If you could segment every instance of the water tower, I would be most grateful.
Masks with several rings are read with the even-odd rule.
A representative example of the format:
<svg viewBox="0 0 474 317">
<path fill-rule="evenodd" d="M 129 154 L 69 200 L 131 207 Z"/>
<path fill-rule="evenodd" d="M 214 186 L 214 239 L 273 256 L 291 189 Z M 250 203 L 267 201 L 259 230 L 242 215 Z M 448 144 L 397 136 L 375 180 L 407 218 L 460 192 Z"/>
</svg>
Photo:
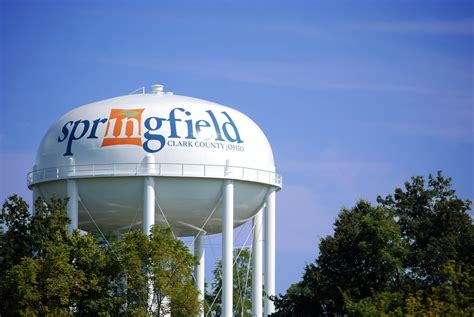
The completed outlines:
<svg viewBox="0 0 474 317">
<path fill-rule="evenodd" d="M 265 254 L 264 281 L 266 294 L 275 295 L 275 194 L 282 186 L 281 177 L 276 173 L 271 147 L 263 132 L 253 121 L 237 110 L 204 100 L 176 95 L 164 91 L 162 85 L 153 85 L 151 93 L 133 94 L 96 102 L 73 109 L 62 117 L 48 130 L 39 147 L 34 168 L 28 175 L 28 186 L 33 192 L 34 199 L 39 196 L 48 198 L 54 195 L 71 198 L 66 209 L 71 220 L 70 230 L 78 228 L 86 231 L 99 230 L 117 234 L 141 226 L 148 235 L 151 224 L 169 225 L 176 236 L 195 236 L 195 254 L 201 262 L 195 269 L 197 287 L 204 296 L 204 257 L 203 238 L 205 234 L 222 233 L 223 293 L 222 300 L 223 316 L 232 316 L 232 298 L 233 228 L 253 219 L 255 227 L 260 228 L 263 219 Z M 262 316 L 262 232 L 254 229 L 253 249 L 253 315 Z M 265 316 L 274 310 L 272 302 L 266 298 L 264 302 Z"/>
</svg>

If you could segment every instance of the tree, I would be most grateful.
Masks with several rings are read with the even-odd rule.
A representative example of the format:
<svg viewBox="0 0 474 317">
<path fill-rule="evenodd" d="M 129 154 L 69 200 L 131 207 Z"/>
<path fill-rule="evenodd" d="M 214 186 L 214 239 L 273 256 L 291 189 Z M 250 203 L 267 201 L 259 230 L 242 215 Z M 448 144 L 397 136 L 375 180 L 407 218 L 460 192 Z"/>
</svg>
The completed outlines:
<svg viewBox="0 0 474 317">
<path fill-rule="evenodd" d="M 6 200 L 3 206 L 0 218 L 1 223 L 7 226 L 7 230 L 1 236 L 1 262 L 2 272 L 0 288 L 1 300 L 0 308 L 2 315 L 28 315 L 45 314 L 63 315 L 67 314 L 72 294 L 81 282 L 77 273 L 69 262 L 69 247 L 66 226 L 68 222 L 64 212 L 66 202 L 53 198 L 48 205 L 40 199 L 36 202 L 36 215 L 32 218 L 28 211 L 28 205 L 18 196 L 14 195 Z"/>
<path fill-rule="evenodd" d="M 459 199 L 451 187 L 451 178 L 444 178 L 440 171 L 436 177 L 429 175 L 426 188 L 423 177 L 415 177 L 405 184 L 405 189 L 396 188 L 394 195 L 376 199 L 380 205 L 373 207 L 365 202 L 360 202 L 350 210 L 343 210 L 336 221 L 334 235 L 321 239 L 320 254 L 314 263 L 306 266 L 302 281 L 291 286 L 287 293 L 274 299 L 277 310 L 276 316 L 302 316 L 350 314 L 356 316 L 380 316 L 385 314 L 389 316 L 416 315 L 472 315 L 474 299 L 472 288 L 474 245 L 474 226 L 468 212 L 471 207 L 471 201 Z"/>
<path fill-rule="evenodd" d="M 120 272 L 116 263 L 116 257 L 109 248 L 101 244 L 90 234 L 82 235 L 76 230 L 70 238 L 70 243 L 71 247 L 69 257 L 70 261 L 79 274 L 85 281 L 73 294 L 72 300 L 75 304 L 77 315 L 84 315 L 88 316 L 97 314 L 101 315 L 118 315 L 121 310 L 122 298 L 111 296 Z"/>
<path fill-rule="evenodd" d="M 273 299 L 275 303 L 276 312 L 271 315 L 274 316 L 279 316 L 283 317 L 290 316 L 300 316 L 304 317 L 315 316 L 322 316 L 324 311 L 322 305 L 320 305 L 320 292 L 316 292 L 320 275 L 315 264 L 310 264 L 305 266 L 305 271 L 301 281 L 290 286 L 285 294 L 274 297 Z"/>
<path fill-rule="evenodd" d="M 5 200 L 0 215 L 0 224 L 7 228 L 0 236 L 0 277 L 3 281 L 4 276 L 3 274 L 12 266 L 19 263 L 24 256 L 29 256 L 31 253 L 32 244 L 31 237 L 29 234 L 29 224 L 30 216 L 28 208 L 29 208 L 25 201 L 16 195 L 14 195 Z"/>
<path fill-rule="evenodd" d="M 192 276 L 192 272 L 198 261 L 190 254 L 188 249 L 183 242 L 174 238 L 170 228 L 163 228 L 158 226 L 154 226 L 151 231 L 150 243 L 151 273 L 151 277 L 153 284 L 154 292 L 158 300 L 158 307 L 163 307 L 163 301 L 166 297 L 171 303 L 168 311 L 162 310 L 163 314 L 172 313 L 173 316 L 194 316 L 198 314 L 201 305 L 198 300 L 198 291 L 194 284 Z"/>
<path fill-rule="evenodd" d="M 252 282 L 251 278 L 252 274 L 251 262 L 251 255 L 249 250 L 244 248 L 245 249 L 235 249 L 234 252 L 233 279 L 233 316 L 251 316 L 252 304 L 251 298 L 252 294 Z M 212 289 L 211 293 L 206 293 L 206 310 L 210 310 L 212 312 L 212 316 L 221 316 L 222 312 L 221 302 L 222 298 L 222 261 L 217 261 L 215 269 L 213 271 L 213 276 Z"/>
<path fill-rule="evenodd" d="M 114 252 L 121 270 L 118 282 L 117 294 L 121 294 L 128 311 L 134 315 L 156 315 L 161 316 L 172 312 L 173 316 L 189 316 L 196 315 L 200 308 L 198 300 L 198 292 L 193 283 L 191 272 L 196 262 L 195 258 L 189 253 L 187 248 L 180 240 L 174 239 L 170 229 L 154 226 L 149 238 L 139 230 L 125 234 L 123 238 L 114 245 Z"/>
<path fill-rule="evenodd" d="M 423 176 L 413 177 L 410 182 L 405 182 L 405 190 L 398 187 L 393 195 L 389 195 L 383 199 L 379 196 L 377 200 L 381 205 L 393 210 L 400 228 L 403 240 L 409 245 L 410 251 L 405 260 L 406 275 L 404 287 L 414 291 L 421 289 L 427 289 L 440 285 L 446 279 L 443 270 L 447 263 L 452 260 L 459 264 L 472 266 L 474 262 L 474 226 L 468 212 L 471 208 L 471 201 L 459 199 L 451 187 L 451 178 L 444 178 L 439 171 L 436 177 L 429 175 L 426 189 Z"/>
<path fill-rule="evenodd" d="M 390 210 L 382 207 L 372 207 L 368 202 L 360 201 L 352 210 L 343 210 L 335 224 L 336 227 L 334 237 L 329 236 L 321 241 L 320 248 L 320 255 L 317 261 L 318 271 L 323 277 L 320 278 L 323 304 L 327 312 L 343 314 L 344 300 L 343 294 L 352 298 L 363 298 L 380 291 L 393 288 L 402 270 L 402 258 L 406 252 L 406 248 L 400 237 L 399 229 L 394 220 Z"/>
<path fill-rule="evenodd" d="M 276 300 L 276 307 L 281 311 L 280 315 L 311 316 L 318 314 L 341 314 L 345 313 L 344 301 L 345 297 L 361 299 L 369 296 L 374 292 L 393 288 L 397 276 L 401 273 L 402 263 L 400 259 L 407 250 L 400 238 L 399 229 L 394 220 L 391 212 L 387 208 L 371 206 L 367 201 L 360 201 L 353 209 L 343 209 L 335 223 L 335 229 L 334 236 L 329 236 L 321 240 L 319 256 L 314 264 L 307 265 L 304 276 L 301 282 L 291 287 L 287 295 L 283 296 Z"/>
<path fill-rule="evenodd" d="M 404 313 L 414 315 L 415 313 L 422 314 L 426 316 L 474 316 L 474 277 L 471 270 L 464 270 L 462 266 L 450 260 L 444 267 L 442 274 L 444 278 L 442 283 L 428 291 L 419 290 L 415 295 L 410 294 L 406 299 L 405 304 Z"/>
<path fill-rule="evenodd" d="M 347 301 L 348 311 L 351 316 L 379 316 L 383 315 L 388 316 L 474 316 L 474 278 L 471 274 L 453 261 L 449 261 L 443 269 L 443 273 L 445 280 L 442 284 L 429 290 L 419 290 L 415 293 L 410 293 L 404 297 L 399 293 L 382 292 L 355 302 L 349 299 Z"/>
<path fill-rule="evenodd" d="M 149 237 L 138 231 L 129 233 L 111 245 L 100 243 L 90 234 L 80 234 L 77 230 L 71 235 L 66 234 L 69 221 L 65 212 L 67 202 L 53 197 L 48 203 L 38 198 L 35 207 L 36 213 L 32 217 L 28 212 L 28 206 L 19 196 L 12 196 L 5 202 L 0 217 L 0 223 L 6 225 L 6 231 L 0 235 L 0 316 L 28 316 L 47 315 L 54 316 L 77 315 L 111 316 L 122 315 L 162 315 L 171 311 L 175 316 L 188 316 L 197 314 L 200 308 L 197 295 L 197 291 L 192 282 L 191 273 L 195 260 L 181 241 L 174 239 L 169 228 L 153 227 Z M 149 293 L 155 300 L 149 303 Z M 170 304 L 163 302 L 166 297 Z"/>
</svg>

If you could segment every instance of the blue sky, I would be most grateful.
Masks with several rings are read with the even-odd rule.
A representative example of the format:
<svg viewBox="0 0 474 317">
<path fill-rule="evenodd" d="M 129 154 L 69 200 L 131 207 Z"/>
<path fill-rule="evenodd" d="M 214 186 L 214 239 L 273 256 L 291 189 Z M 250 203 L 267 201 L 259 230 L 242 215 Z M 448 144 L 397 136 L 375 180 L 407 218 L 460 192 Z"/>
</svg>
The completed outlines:
<svg viewBox="0 0 474 317">
<path fill-rule="evenodd" d="M 373 201 L 378 194 L 385 195 L 414 175 L 426 175 L 441 169 L 452 178 L 460 197 L 473 199 L 474 89 L 473 74 L 474 2 L 448 1 L 375 1 L 252 2 L 52 1 L 5 1 L 1 3 L 0 140 L 0 200 L 16 192 L 31 200 L 25 178 L 34 163 L 35 152 L 44 133 L 55 120 L 75 106 L 128 93 L 139 87 L 159 83 L 175 93 L 209 100 L 233 107 L 247 114 L 259 124 L 272 144 L 278 171 L 284 176 L 284 188 L 277 197 L 277 291 L 282 292 L 301 277 L 305 262 L 315 260 L 319 239 L 332 232 L 334 221 L 341 207 L 351 207 L 361 198 Z M 218 237 L 213 237 L 206 244 L 217 245 L 215 253 L 207 252 L 208 263 L 219 257 Z M 236 230 L 238 244 L 248 228 Z"/>
</svg>

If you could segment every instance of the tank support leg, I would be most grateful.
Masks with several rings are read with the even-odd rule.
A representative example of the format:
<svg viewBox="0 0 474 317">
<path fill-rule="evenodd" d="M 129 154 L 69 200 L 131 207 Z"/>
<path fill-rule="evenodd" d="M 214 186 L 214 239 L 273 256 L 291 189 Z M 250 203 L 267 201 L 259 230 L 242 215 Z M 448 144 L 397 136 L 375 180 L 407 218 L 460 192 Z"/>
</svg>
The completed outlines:
<svg viewBox="0 0 474 317">
<path fill-rule="evenodd" d="M 32 188 L 33 195 L 32 210 L 32 215 L 34 216 L 36 213 L 36 208 L 35 203 L 39 196 L 40 198 L 39 188 L 36 186 Z"/>
<path fill-rule="evenodd" d="M 151 231 L 151 227 L 155 224 L 155 184 L 153 176 L 144 176 L 144 197 L 143 224 L 143 231 L 145 235 L 149 236 Z M 151 278 L 148 283 L 149 293 L 148 303 L 154 313 L 158 308 L 154 300 L 155 298 L 154 290 Z M 148 173 L 153 173 L 154 161 L 152 156 L 147 156 L 144 161 L 147 164 L 146 169 Z M 167 305 L 165 302 L 163 305 Z"/>
<path fill-rule="evenodd" d="M 143 231 L 146 235 L 150 235 L 151 226 L 155 224 L 155 186 L 153 177 L 147 175 L 144 179 L 144 203 L 143 226 Z"/>
<path fill-rule="evenodd" d="M 71 222 L 68 226 L 68 234 L 72 234 L 73 230 L 78 229 L 78 193 L 77 184 L 76 180 L 72 179 L 68 180 L 67 181 L 67 195 L 69 199 L 67 205 L 67 213 L 69 218 Z"/>
<path fill-rule="evenodd" d="M 32 186 L 32 191 L 33 197 L 32 206 L 31 211 L 32 209 L 32 215 L 33 217 L 36 213 L 36 208 L 35 203 L 38 198 L 40 195 L 40 191 L 38 187 L 39 186 L 34 186 L 33 188 Z M 36 173 L 37 167 L 35 164 L 33 167 L 33 176 L 32 174 L 33 180 Z"/>
<path fill-rule="evenodd" d="M 222 317 L 232 317 L 233 313 L 233 226 L 234 200 L 233 181 L 227 178 L 224 182 L 224 206 L 222 220 L 223 218 L 222 239 L 222 282 L 223 286 L 222 291 Z"/>
<path fill-rule="evenodd" d="M 194 243 L 194 254 L 199 262 L 195 267 L 195 272 L 196 286 L 199 292 L 198 297 L 199 301 L 203 303 L 204 299 L 205 285 L 205 250 L 203 246 L 203 241 L 205 233 L 201 230 L 196 237 Z M 202 303 L 200 313 L 197 315 L 200 317 L 204 317 L 204 306 Z"/>
<path fill-rule="evenodd" d="M 267 316 L 274 312 L 274 304 L 269 297 L 275 295 L 275 189 L 271 188 L 268 193 L 266 199 L 265 222 L 265 266 L 264 279 L 266 295 L 264 305 L 264 315 Z"/>
<path fill-rule="evenodd" d="M 253 242 L 252 251 L 253 255 L 252 260 L 252 316 L 262 317 L 262 305 L 263 307 L 262 296 L 263 292 L 262 285 L 262 219 L 263 207 L 255 216 L 253 219 Z"/>
</svg>

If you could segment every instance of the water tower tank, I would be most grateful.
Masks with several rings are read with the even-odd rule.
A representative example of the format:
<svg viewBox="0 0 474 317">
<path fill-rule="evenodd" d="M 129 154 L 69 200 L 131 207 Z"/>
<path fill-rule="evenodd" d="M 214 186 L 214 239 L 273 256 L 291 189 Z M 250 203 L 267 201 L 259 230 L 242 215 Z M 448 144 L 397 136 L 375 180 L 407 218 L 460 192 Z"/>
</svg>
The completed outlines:
<svg viewBox="0 0 474 317">
<path fill-rule="evenodd" d="M 239 226 L 253 216 L 263 205 L 269 188 L 281 189 L 281 179 L 275 172 L 274 160 L 270 144 L 261 129 L 249 117 L 234 109 L 204 100 L 164 92 L 162 85 L 154 85 L 151 93 L 127 95 L 88 104 L 71 110 L 52 125 L 44 137 L 38 150 L 34 170 L 28 176 L 28 186 L 38 195 L 49 197 L 54 194 L 60 197 L 68 196 L 67 180 L 75 180 L 78 194 L 78 228 L 87 231 L 96 230 L 94 222 L 105 232 L 122 232 L 141 225 L 143 221 L 143 208 L 144 176 L 153 176 L 155 184 L 155 222 L 171 226 L 177 236 L 195 235 L 197 229 L 202 228 L 208 233 L 222 232 L 222 206 L 221 199 L 223 180 L 230 178 L 234 180 L 234 226 Z"/>
<path fill-rule="evenodd" d="M 195 236 L 194 253 L 198 260 L 195 270 L 196 285 L 202 302 L 204 298 L 204 258 L 203 237 L 207 234 L 222 232 L 222 307 L 223 316 L 231 316 L 233 303 L 233 228 L 253 218 L 253 236 L 252 315 L 262 317 L 262 276 L 265 277 L 265 291 L 267 295 L 275 295 L 275 192 L 282 188 L 281 177 L 276 173 L 273 155 L 269 142 L 259 127 L 249 118 L 237 110 L 204 100 L 165 93 L 162 85 L 154 85 L 151 93 L 135 94 L 108 99 L 75 108 L 63 116 L 48 130 L 39 147 L 34 168 L 28 175 L 28 185 L 35 197 L 69 197 L 67 209 L 71 222 L 69 228 L 118 234 L 140 226 L 147 235 L 153 223 L 170 226 L 176 236 Z M 268 296 L 264 299 L 265 317 L 274 311 L 273 303 Z M 265 241 L 265 269 L 262 275 L 262 241 Z M 262 221 L 265 235 L 262 239 Z"/>
</svg>

